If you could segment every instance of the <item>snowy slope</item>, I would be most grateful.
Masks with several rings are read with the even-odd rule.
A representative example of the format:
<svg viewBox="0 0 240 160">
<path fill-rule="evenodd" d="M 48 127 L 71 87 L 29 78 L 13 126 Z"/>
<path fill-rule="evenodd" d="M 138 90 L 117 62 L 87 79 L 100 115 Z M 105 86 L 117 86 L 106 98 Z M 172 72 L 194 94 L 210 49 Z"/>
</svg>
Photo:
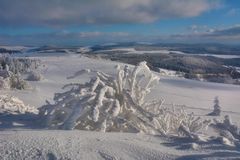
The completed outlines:
<svg viewBox="0 0 240 160">
<path fill-rule="evenodd" d="M 7 128 L 1 128 L 0 135 L 0 159 L 92 159 L 102 159 L 106 160 L 117 159 L 176 159 L 231 159 L 236 159 L 240 157 L 239 147 L 234 148 L 218 143 L 203 143 L 197 146 L 187 140 L 181 140 L 167 139 L 155 136 L 137 134 L 117 133 L 106 133 L 79 131 L 69 131 L 37 130 L 32 128 L 40 128 L 32 122 L 27 122 L 27 117 L 23 118 L 21 126 L 13 125 Z M 153 91 L 148 99 L 163 97 L 166 104 L 172 104 L 185 105 L 185 109 L 190 112 L 194 111 L 198 115 L 203 117 L 212 110 L 214 96 L 218 96 L 223 110 L 223 115 L 230 114 L 233 118 L 234 122 L 239 122 L 240 118 L 240 113 L 239 109 L 240 103 L 239 99 L 240 91 L 240 86 L 204 82 L 182 79 L 184 78 L 170 77 L 161 77 L 159 85 Z M 113 69 L 115 65 L 120 63 L 104 60 L 92 59 L 78 55 L 72 55 L 52 54 L 47 56 L 33 55 L 41 60 L 43 64 L 42 69 L 44 80 L 36 82 L 30 82 L 33 87 L 32 90 L 19 91 L 13 90 L 0 90 L 1 94 L 7 94 L 16 96 L 26 104 L 33 106 L 40 107 L 45 104 L 45 100 L 51 101 L 55 93 L 59 93 L 63 91 L 61 88 L 66 84 L 74 82 L 85 82 L 89 80 L 88 75 L 82 75 L 74 79 L 68 79 L 66 78 L 73 75 L 78 71 L 88 68 L 95 70 L 100 70 L 110 74 L 115 74 Z"/>
<path fill-rule="evenodd" d="M 34 90 L 22 91 L 1 91 L 4 93 L 10 93 L 19 97 L 25 101 L 23 102 L 30 104 L 30 105 L 39 107 L 44 104 L 46 99 L 51 100 L 53 94 L 57 92 L 61 92 L 61 87 L 66 84 L 73 82 L 84 82 L 89 80 L 87 75 L 83 75 L 74 79 L 67 79 L 67 77 L 74 75 L 77 71 L 88 68 L 95 70 L 100 70 L 110 74 L 114 74 L 114 66 L 120 63 L 104 60 L 92 59 L 78 55 L 59 55 L 55 56 L 54 55 L 46 57 L 36 57 L 42 60 L 43 66 L 43 75 L 45 79 L 43 81 L 35 82 L 29 82 L 34 86 Z M 175 77 L 162 76 L 159 84 L 150 98 L 154 98 L 161 97 L 166 99 L 166 103 L 180 104 L 198 108 L 210 109 L 213 104 L 213 100 L 215 96 L 219 96 L 220 104 L 222 105 L 223 109 L 231 111 L 238 112 L 238 106 L 240 106 L 240 101 L 238 100 L 240 93 L 240 86 L 234 85 L 215 83 L 203 82 L 191 80 Z M 26 96 L 31 94 L 31 100 Z"/>
</svg>

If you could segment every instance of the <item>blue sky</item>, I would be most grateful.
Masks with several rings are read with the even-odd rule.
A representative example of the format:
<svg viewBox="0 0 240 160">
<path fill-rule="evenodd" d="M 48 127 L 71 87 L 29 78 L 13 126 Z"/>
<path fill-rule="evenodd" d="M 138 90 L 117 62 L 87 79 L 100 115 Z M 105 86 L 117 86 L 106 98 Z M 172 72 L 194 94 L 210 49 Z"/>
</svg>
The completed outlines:
<svg viewBox="0 0 240 160">
<path fill-rule="evenodd" d="M 160 0 L 91 0 L 87 1 L 83 0 L 44 0 L 39 1 L 25 0 L 0 0 L 0 43 L 10 45 L 44 45 L 48 44 L 83 45 L 87 45 L 114 42 L 141 41 L 152 42 L 180 42 L 191 43 L 208 42 L 229 43 L 240 44 L 240 0 L 172 0 L 170 1 Z"/>
</svg>

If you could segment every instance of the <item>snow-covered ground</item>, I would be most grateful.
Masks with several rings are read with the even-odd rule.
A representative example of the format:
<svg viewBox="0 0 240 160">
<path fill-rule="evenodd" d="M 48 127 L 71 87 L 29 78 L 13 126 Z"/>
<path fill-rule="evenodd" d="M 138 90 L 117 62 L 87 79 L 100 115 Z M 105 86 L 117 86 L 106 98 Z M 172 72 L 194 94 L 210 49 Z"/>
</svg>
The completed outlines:
<svg viewBox="0 0 240 160">
<path fill-rule="evenodd" d="M 218 159 L 234 159 L 240 158 L 240 153 L 239 148 L 235 147 L 225 146 L 221 144 L 212 144 L 207 142 L 202 144 L 196 148 L 193 143 L 185 140 L 163 139 L 165 138 L 149 135 L 121 133 L 106 133 L 79 131 L 47 130 L 37 130 L 32 128 L 38 128 L 25 117 L 21 122 L 26 124 L 19 124 L 15 121 L 15 125 L 5 128 L 1 127 L 0 136 L 0 159 L 103 159 L 107 160 L 118 159 L 157 159 Z M 166 105 L 176 104 L 180 106 L 184 106 L 187 111 L 195 113 L 203 117 L 213 109 L 213 103 L 214 97 L 218 96 L 223 111 L 223 115 L 228 114 L 232 116 L 234 122 L 239 123 L 240 117 L 240 113 L 239 109 L 240 105 L 240 86 L 233 85 L 202 82 L 175 77 L 161 76 L 160 83 L 149 96 L 149 99 L 164 97 Z M 113 69 L 115 65 L 120 63 L 105 60 L 91 59 L 80 55 L 68 54 L 52 54 L 50 55 L 44 54 L 34 55 L 34 58 L 39 58 L 42 62 L 42 73 L 44 77 L 43 81 L 29 82 L 33 87 L 33 89 L 27 90 L 0 90 L 0 94 L 5 94 L 14 95 L 30 106 L 40 107 L 45 104 L 46 100 L 53 102 L 54 93 L 58 93 L 63 92 L 62 87 L 66 84 L 77 82 L 85 82 L 89 80 L 89 76 L 83 75 L 74 79 L 67 79 L 67 77 L 74 75 L 76 72 L 87 68 L 95 70 L 100 70 L 109 74 L 115 74 Z M 2 122 L 0 120 L 0 127 Z"/>
<path fill-rule="evenodd" d="M 40 159 L 49 160 L 66 159 L 77 160 L 81 159 L 86 160 L 140 160 L 167 160 L 176 159 L 180 160 L 195 159 L 236 159 L 240 157 L 240 152 L 234 150 L 233 148 L 219 145 L 204 144 L 202 148 L 197 148 L 194 150 L 189 142 L 183 140 L 179 141 L 168 139 L 159 138 L 161 137 L 140 134 L 120 133 L 104 133 L 98 132 L 76 131 L 58 131 L 54 130 L 50 131 L 34 130 L 36 131 L 16 131 L 0 132 L 0 159 L 10 160 L 17 159 Z"/>
<path fill-rule="evenodd" d="M 148 53 L 155 54 L 167 54 L 171 53 L 184 54 L 183 52 L 177 51 L 173 51 L 161 49 L 162 50 L 137 50 L 134 48 L 126 48 L 128 47 L 124 48 L 123 47 L 121 48 L 116 48 L 105 50 L 100 50 L 95 52 L 101 53 L 114 52 L 124 52 L 124 54 L 150 54 Z"/>
<path fill-rule="evenodd" d="M 59 131 L 53 130 L 49 131 L 37 130 L 32 131 L 16 131 L 0 132 L 0 159 L 9 160 L 19 159 L 30 160 L 34 159 L 47 160 L 69 159 L 73 160 L 77 160 L 81 159 L 86 160 L 150 160 L 169 160 L 173 159 L 182 160 L 187 160 L 189 159 L 194 160 L 199 159 L 197 160 L 230 159 L 238 160 L 240 156 L 240 152 L 228 146 L 224 146 L 217 144 L 206 143 L 201 146 L 203 148 L 197 148 L 193 149 L 194 145 L 183 139 L 179 140 L 171 139 L 165 139 L 155 136 L 139 134 L 121 133 L 106 133 L 82 131 Z"/>
<path fill-rule="evenodd" d="M 28 47 L 22 46 L 0 46 L 0 48 L 3 48 L 7 50 L 18 51 L 24 50 L 28 49 Z"/>
</svg>

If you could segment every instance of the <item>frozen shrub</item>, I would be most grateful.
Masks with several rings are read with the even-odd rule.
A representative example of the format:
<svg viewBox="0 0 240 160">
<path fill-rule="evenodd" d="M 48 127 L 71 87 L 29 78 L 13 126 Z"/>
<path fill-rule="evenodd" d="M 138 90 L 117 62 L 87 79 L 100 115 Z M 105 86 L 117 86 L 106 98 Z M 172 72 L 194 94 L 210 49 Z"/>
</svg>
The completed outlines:
<svg viewBox="0 0 240 160">
<path fill-rule="evenodd" d="M 209 120 L 203 120 L 199 117 L 195 117 L 193 113 L 187 116 L 185 116 L 185 120 L 184 118 L 182 125 L 184 125 L 188 128 L 191 133 L 198 133 L 196 132 L 200 131 L 204 129 L 206 130 L 211 121 Z"/>
<path fill-rule="evenodd" d="M 173 134 L 177 135 L 179 131 L 180 126 L 185 126 L 189 132 L 190 136 L 194 132 L 196 132 L 205 127 L 206 123 L 199 118 L 195 118 L 193 115 L 189 115 L 181 109 L 179 110 L 172 108 L 164 108 L 162 99 L 150 101 L 145 98 L 150 93 L 152 88 L 158 83 L 159 77 L 152 73 L 146 64 L 146 62 L 142 62 L 133 68 L 126 66 L 116 66 L 117 71 L 116 76 L 111 76 L 105 73 L 99 71 L 85 70 L 77 72 L 75 76 L 87 73 L 95 74 L 95 77 L 85 84 L 70 84 L 65 86 L 64 88 L 71 87 L 71 89 L 63 93 L 54 94 L 55 104 L 48 104 L 40 108 L 40 114 L 46 121 L 46 125 L 48 128 L 59 129 L 75 129 L 90 130 L 108 132 L 116 131 L 119 132 L 140 132 L 154 134 L 168 135 Z"/>
<path fill-rule="evenodd" d="M 0 114 L 22 114 L 29 113 L 38 114 L 38 110 L 35 108 L 24 104 L 21 100 L 16 97 L 11 96 L 7 95 L 0 95 Z"/>
<path fill-rule="evenodd" d="M 209 120 L 203 120 L 199 117 L 196 117 L 193 113 L 191 114 L 186 113 L 182 108 L 178 109 L 173 107 L 174 108 L 166 108 L 162 107 L 161 109 L 161 113 L 153 119 L 153 123 L 156 128 L 158 128 L 159 132 L 163 135 L 176 135 L 184 137 L 188 137 L 192 139 L 196 139 L 196 135 L 202 131 L 207 129 L 207 128 L 211 121 Z"/>
<path fill-rule="evenodd" d="M 227 115 L 225 116 L 223 121 L 221 121 L 214 119 L 215 123 L 212 124 L 212 126 L 215 130 L 219 132 L 222 137 L 226 138 L 231 141 L 233 142 L 240 141 L 240 129 L 237 125 L 233 124 L 229 115 Z"/>
</svg>

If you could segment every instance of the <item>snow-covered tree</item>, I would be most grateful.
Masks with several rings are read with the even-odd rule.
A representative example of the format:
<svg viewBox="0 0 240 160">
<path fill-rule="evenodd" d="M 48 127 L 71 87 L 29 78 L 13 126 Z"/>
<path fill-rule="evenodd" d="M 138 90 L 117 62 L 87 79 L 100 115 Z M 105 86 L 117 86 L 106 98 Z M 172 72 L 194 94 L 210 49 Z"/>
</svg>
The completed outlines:
<svg viewBox="0 0 240 160">
<path fill-rule="evenodd" d="M 212 112 L 207 115 L 214 116 L 220 116 L 221 112 L 221 108 L 219 104 L 219 100 L 217 96 L 216 98 L 215 96 L 214 103 L 213 109 L 214 108 Z"/>
<path fill-rule="evenodd" d="M 37 71 L 32 71 L 28 73 L 28 75 L 27 80 L 30 81 L 39 81 L 43 79 L 43 77 L 41 73 Z"/>
<path fill-rule="evenodd" d="M 116 68 L 117 72 L 115 77 L 99 71 L 95 71 L 88 69 L 82 70 L 78 72 L 73 76 L 68 78 L 72 78 L 85 73 L 94 74 L 95 76 L 88 82 L 84 84 L 70 84 L 65 86 L 64 88 L 71 87 L 71 89 L 63 93 L 54 94 L 55 104 L 48 104 L 40 108 L 40 114 L 46 121 L 46 125 L 48 128 L 59 129 L 75 129 L 90 130 L 108 132 L 116 131 L 119 132 L 141 132 L 145 133 L 166 135 L 171 134 L 177 134 L 180 126 L 184 126 L 189 129 L 189 134 L 191 134 L 198 131 L 208 124 L 199 119 L 189 115 L 181 109 L 167 108 L 163 106 L 163 99 L 149 101 L 146 97 L 151 91 L 154 86 L 159 82 L 159 77 L 151 72 L 145 62 L 141 62 L 136 66 L 132 68 L 126 65 L 124 66 L 117 65 Z"/>
<path fill-rule="evenodd" d="M 10 88 L 19 89 L 19 90 L 30 89 L 31 87 L 29 83 L 22 78 L 20 74 L 11 74 L 11 75 L 7 80 L 10 86 Z"/>
<path fill-rule="evenodd" d="M 11 72 L 15 74 L 20 73 L 20 74 L 29 72 L 30 71 L 35 70 L 39 67 L 41 63 L 40 60 L 36 59 L 29 58 L 23 57 L 25 58 L 15 57 L 10 56 L 12 55 L 6 54 L 0 54 L 0 64 L 1 68 Z"/>
<path fill-rule="evenodd" d="M 40 61 L 38 60 L 26 58 L 18 58 L 12 57 L 9 55 L 7 55 L 3 54 L 5 55 L 0 55 L 0 89 L 10 88 L 19 89 L 26 89 L 30 88 L 30 85 L 23 79 L 21 74 L 30 72 L 31 73 L 28 78 L 34 79 L 35 80 L 40 78 L 41 76 L 40 74 L 36 74 L 35 71 L 39 66 L 40 65 Z"/>
<path fill-rule="evenodd" d="M 19 73 L 15 74 L 13 72 L 9 71 L 7 67 L 3 70 L 0 70 L 0 89 L 8 89 L 12 88 L 17 89 L 23 90 L 21 89 L 26 89 L 30 88 L 30 86 L 26 81 L 22 79 L 21 75 Z"/>
<path fill-rule="evenodd" d="M 24 114 L 29 113 L 34 114 L 38 114 L 38 110 L 34 107 L 28 106 L 30 105 L 25 105 L 21 100 L 16 97 L 8 95 L 0 95 L 0 114 Z"/>
</svg>

